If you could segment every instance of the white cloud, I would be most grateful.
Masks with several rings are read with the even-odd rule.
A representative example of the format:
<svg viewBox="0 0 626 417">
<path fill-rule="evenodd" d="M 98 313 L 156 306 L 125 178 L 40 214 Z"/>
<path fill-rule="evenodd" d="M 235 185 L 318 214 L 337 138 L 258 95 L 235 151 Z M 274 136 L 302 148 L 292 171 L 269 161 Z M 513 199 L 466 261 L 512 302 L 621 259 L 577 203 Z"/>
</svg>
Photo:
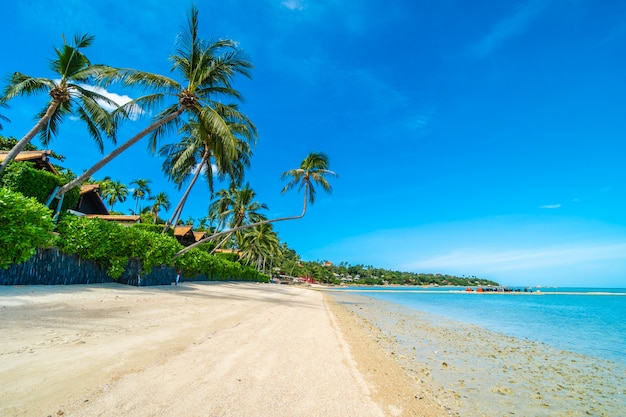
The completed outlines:
<svg viewBox="0 0 626 417">
<path fill-rule="evenodd" d="M 115 93 L 110 92 L 100 87 L 88 86 L 83 87 L 88 88 L 95 92 L 104 96 L 115 103 L 119 106 L 122 106 L 132 101 L 133 99 L 126 95 L 119 95 Z M 139 106 L 133 105 L 128 108 L 129 116 L 130 120 L 136 120 L 145 112 Z M 115 110 L 115 107 L 108 105 L 108 103 L 101 103 L 102 106 L 109 111 Z"/>
<path fill-rule="evenodd" d="M 561 207 L 563 205 L 559 204 L 547 204 L 549 205 L 544 205 L 540 206 L 540 208 L 545 209 L 557 209 Z"/>
<path fill-rule="evenodd" d="M 470 48 L 470 53 L 475 56 L 482 57 L 489 55 L 499 48 L 509 39 L 514 36 L 524 32 L 539 14 L 547 7 L 551 0 L 530 0 L 523 4 L 511 15 L 497 22 L 491 31 Z"/>
<path fill-rule="evenodd" d="M 303 10 L 304 8 L 303 0 L 286 0 L 281 3 L 282 6 L 291 10 Z"/>
<path fill-rule="evenodd" d="M 96 86 L 89 85 L 83 84 L 81 87 L 99 94 L 107 98 L 119 106 L 122 106 L 134 100 L 132 98 L 126 95 L 121 95 L 107 91 L 106 89 Z M 127 108 L 130 120 L 137 120 L 140 116 L 144 114 L 144 110 L 138 105 L 134 105 Z M 101 102 L 100 105 L 108 111 L 112 111 L 115 110 L 115 107 L 105 102 Z"/>
</svg>

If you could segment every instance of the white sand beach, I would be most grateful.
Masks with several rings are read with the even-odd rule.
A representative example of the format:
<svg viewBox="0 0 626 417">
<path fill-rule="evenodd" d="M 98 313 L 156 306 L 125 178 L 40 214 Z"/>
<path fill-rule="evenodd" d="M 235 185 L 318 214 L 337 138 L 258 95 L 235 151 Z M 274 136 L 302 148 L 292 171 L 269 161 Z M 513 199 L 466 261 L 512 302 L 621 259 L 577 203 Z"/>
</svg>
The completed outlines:
<svg viewBox="0 0 626 417">
<path fill-rule="evenodd" d="M 0 287 L 0 415 L 17 416 L 307 416 L 343 417 L 352 416 L 448 416 L 447 412 L 376 342 L 375 337 L 346 310 L 328 301 L 322 292 L 290 286 L 240 283 L 184 283 L 177 286 L 142 288 L 113 284 L 64 286 Z"/>
</svg>

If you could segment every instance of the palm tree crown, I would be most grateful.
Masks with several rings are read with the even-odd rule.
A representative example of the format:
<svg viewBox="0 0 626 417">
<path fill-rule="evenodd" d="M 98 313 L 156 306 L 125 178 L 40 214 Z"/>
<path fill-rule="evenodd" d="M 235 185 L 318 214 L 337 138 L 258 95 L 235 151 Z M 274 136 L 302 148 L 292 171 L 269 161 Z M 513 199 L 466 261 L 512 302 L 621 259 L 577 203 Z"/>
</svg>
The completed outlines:
<svg viewBox="0 0 626 417">
<path fill-rule="evenodd" d="M 100 194 L 109 205 L 109 208 L 112 212 L 115 202 L 125 202 L 128 195 L 128 190 L 127 186 L 118 180 L 112 180 L 107 178 L 100 182 Z"/>
<path fill-rule="evenodd" d="M 168 195 L 164 192 L 161 192 L 150 198 L 154 202 L 151 208 L 151 212 L 153 216 L 153 221 L 155 225 L 158 220 L 159 212 L 163 209 L 168 211 L 170 207 L 170 203 Z"/>
<path fill-rule="evenodd" d="M 211 162 L 214 162 L 215 171 L 221 180 L 229 177 L 232 184 L 238 185 L 243 177 L 244 168 L 249 164 L 251 151 L 249 146 L 256 138 L 256 128 L 249 119 L 238 110 L 236 105 L 224 105 L 217 103 L 215 107 L 218 113 L 226 122 L 231 132 L 230 137 L 224 137 L 212 131 L 210 126 L 206 126 L 195 118 L 186 123 L 179 132 L 184 135 L 180 142 L 163 146 L 158 154 L 166 157 L 162 167 L 166 175 L 180 186 L 193 172 L 193 176 L 186 190 L 167 225 L 166 229 L 177 222 L 191 190 L 202 172 L 204 172 L 211 195 L 213 194 L 214 172 Z"/>
<path fill-rule="evenodd" d="M 167 97 L 175 97 L 176 101 L 158 113 L 150 125 L 117 148 L 77 178 L 59 189 L 57 195 L 63 194 L 81 183 L 129 147 L 149 134 L 151 149 L 156 150 L 159 138 L 166 133 L 175 131 L 182 121 L 180 117 L 183 113 L 192 114 L 205 125 L 211 127 L 211 131 L 224 137 L 231 137 L 232 133 L 224 119 L 219 115 L 215 108 L 214 96 L 241 99 L 239 92 L 232 87 L 232 79 L 239 74 L 249 77 L 252 64 L 245 58 L 235 42 L 230 40 L 219 40 L 208 43 L 198 37 L 198 9 L 193 5 L 188 18 L 188 28 L 179 36 L 175 53 L 171 58 L 173 64 L 172 71 L 178 72 L 184 81 L 180 82 L 166 76 L 130 69 L 118 69 L 105 76 L 107 82 L 119 81 L 128 86 L 138 86 L 149 91 L 149 93 L 125 105 L 123 110 L 132 115 L 137 109 L 152 110 L 163 103 Z"/>
<path fill-rule="evenodd" d="M 312 152 L 306 156 L 298 168 L 287 171 L 281 174 L 281 179 L 290 179 L 281 192 L 284 193 L 289 190 L 297 187 L 299 192 L 304 187 L 304 205 L 303 216 L 306 211 L 307 201 L 313 204 L 315 200 L 316 192 L 315 185 L 319 185 L 325 192 L 332 192 L 332 187 L 325 176 L 329 175 L 337 177 L 336 173 L 328 169 L 329 165 L 328 155 L 322 153 L 318 153 Z"/>
<path fill-rule="evenodd" d="M 118 108 L 117 104 L 107 97 L 95 91 L 89 86 L 104 74 L 112 74 L 116 71 L 110 67 L 92 64 L 81 50 L 91 45 L 95 37 L 87 35 L 76 35 L 72 45 L 65 43 L 62 48 L 55 49 L 56 57 L 49 66 L 59 79 L 37 78 L 16 72 L 10 77 L 8 85 L 0 98 L 0 102 L 5 102 L 18 96 L 25 96 L 47 91 L 51 98 L 47 105 L 37 114 L 38 122 L 13 148 L 0 166 L 0 173 L 38 132 L 43 144 L 47 145 L 53 137 L 57 135 L 59 126 L 64 119 L 72 113 L 86 124 L 89 134 L 95 141 L 100 150 L 103 150 L 103 134 L 115 142 L 116 123 L 113 117 L 105 108 Z M 120 114 L 125 114 L 122 109 Z"/>
<path fill-rule="evenodd" d="M 137 210 L 139 205 L 139 200 L 142 200 L 148 198 L 152 192 L 149 185 L 152 181 L 142 178 L 138 178 L 140 179 L 130 181 L 130 185 L 133 186 L 133 190 L 132 195 L 135 200 L 135 209 L 132 214 L 137 214 Z"/>
</svg>

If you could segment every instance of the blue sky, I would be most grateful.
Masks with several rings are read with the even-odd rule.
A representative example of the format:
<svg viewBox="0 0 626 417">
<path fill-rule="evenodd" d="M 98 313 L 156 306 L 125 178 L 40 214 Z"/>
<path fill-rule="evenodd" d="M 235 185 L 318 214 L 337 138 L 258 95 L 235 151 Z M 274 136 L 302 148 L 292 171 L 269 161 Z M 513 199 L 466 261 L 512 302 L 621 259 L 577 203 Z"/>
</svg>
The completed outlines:
<svg viewBox="0 0 626 417">
<path fill-rule="evenodd" d="M 321 194 L 303 220 L 275 224 L 279 235 L 306 260 L 344 261 L 401 270 L 483 276 L 509 285 L 607 286 L 626 287 L 626 23 L 626 3 L 615 0 L 422 1 L 344 0 L 198 0 L 202 37 L 235 39 L 256 66 L 252 80 L 238 79 L 235 85 L 246 98 L 241 108 L 259 128 L 259 140 L 246 178 L 274 217 L 300 213 L 301 196 L 281 193 L 280 173 L 296 166 L 311 151 L 326 152 L 337 174 L 332 195 Z M 93 62 L 168 74 L 175 40 L 183 25 L 191 2 L 156 0 L 89 2 L 74 0 L 33 0 L 2 5 L 3 29 L 1 75 L 18 71 L 35 76 L 53 76 L 46 67 L 55 47 L 62 44 L 61 34 L 89 33 L 96 36 L 95 44 L 85 51 Z M 181 194 L 161 176 L 159 158 L 151 156 L 142 142 L 95 175 L 96 179 L 107 175 L 127 183 L 136 178 L 151 178 L 154 192 L 166 191 L 174 203 Z M 67 157 L 65 165 L 79 173 L 100 157 L 78 122 L 66 121 L 50 147 Z M 33 123 L 32 115 L 44 104 L 46 96 L 15 100 L 2 113 L 11 119 L 0 134 L 21 138 Z M 209 200 L 206 184 L 198 184 L 182 217 L 204 217 Z M 147 123 L 140 121 L 123 125 L 118 139 L 127 139 Z M 132 209 L 131 201 L 117 208 Z M 129 93 L 110 87 L 110 93 Z"/>
</svg>

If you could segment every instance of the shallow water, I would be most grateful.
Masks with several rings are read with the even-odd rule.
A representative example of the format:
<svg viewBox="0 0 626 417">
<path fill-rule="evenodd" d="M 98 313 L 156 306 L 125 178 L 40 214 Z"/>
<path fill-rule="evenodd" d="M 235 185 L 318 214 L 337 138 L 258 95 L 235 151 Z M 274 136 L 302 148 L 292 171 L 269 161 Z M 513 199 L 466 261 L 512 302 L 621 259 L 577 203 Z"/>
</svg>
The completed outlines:
<svg viewBox="0 0 626 417">
<path fill-rule="evenodd" d="M 487 328 L 493 320 L 478 325 L 451 319 L 442 315 L 376 299 L 347 292 L 330 292 L 334 299 L 354 312 L 386 337 L 378 339 L 379 344 L 393 353 L 419 384 L 432 388 L 433 393 L 452 415 L 465 416 L 626 416 L 626 365 L 622 362 L 587 355 L 540 341 L 509 334 L 519 332 L 519 326 L 502 325 L 503 321 L 514 323 L 527 318 L 519 314 L 516 321 L 499 314 L 497 324 L 506 331 L 494 331 Z M 479 306 L 484 316 L 504 309 L 499 304 L 508 302 L 498 295 L 485 295 L 457 294 L 462 300 L 456 312 L 450 312 L 450 299 L 443 302 L 437 297 L 449 294 L 421 294 L 420 305 L 429 304 L 434 311 L 443 308 L 448 315 L 462 313 L 468 322 L 478 308 L 474 305 L 477 296 L 489 299 L 486 306 Z M 537 316 L 547 311 L 541 297 L 530 296 L 516 301 L 529 304 L 521 310 L 538 309 Z M 569 308 L 559 309 L 546 313 L 548 321 L 564 314 L 572 315 Z M 526 323 L 522 327 L 531 334 L 537 323 Z M 558 331 L 551 336 L 558 342 Z M 572 329 L 563 329 L 567 334 Z"/>
<path fill-rule="evenodd" d="M 626 366 L 626 290 L 607 289 L 569 288 L 550 289 L 542 288 L 541 292 L 525 293 L 469 293 L 447 289 L 430 290 L 416 289 L 412 287 L 398 287 L 378 289 L 353 287 L 349 291 L 396 303 L 418 310 L 432 313 L 466 323 L 476 324 L 488 329 L 513 336 L 546 343 L 558 349 L 564 349 L 590 356 L 620 362 Z"/>
</svg>

